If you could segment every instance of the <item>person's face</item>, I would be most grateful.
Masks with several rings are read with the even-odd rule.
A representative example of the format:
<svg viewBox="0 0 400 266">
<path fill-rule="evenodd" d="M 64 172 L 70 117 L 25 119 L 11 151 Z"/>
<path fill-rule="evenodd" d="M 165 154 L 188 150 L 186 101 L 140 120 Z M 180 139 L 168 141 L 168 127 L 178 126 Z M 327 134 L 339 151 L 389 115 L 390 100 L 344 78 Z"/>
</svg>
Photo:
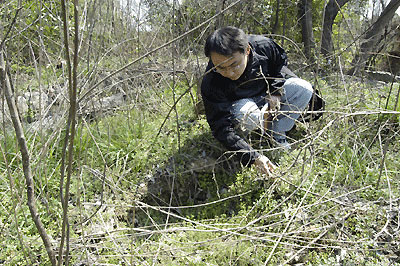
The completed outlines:
<svg viewBox="0 0 400 266">
<path fill-rule="evenodd" d="M 211 60 L 215 67 L 216 72 L 217 72 L 223 76 L 232 80 L 237 80 L 243 73 L 247 65 L 248 57 L 250 50 L 249 46 L 244 53 L 236 52 L 229 56 L 222 55 L 215 52 L 211 52 L 210 55 Z"/>
</svg>

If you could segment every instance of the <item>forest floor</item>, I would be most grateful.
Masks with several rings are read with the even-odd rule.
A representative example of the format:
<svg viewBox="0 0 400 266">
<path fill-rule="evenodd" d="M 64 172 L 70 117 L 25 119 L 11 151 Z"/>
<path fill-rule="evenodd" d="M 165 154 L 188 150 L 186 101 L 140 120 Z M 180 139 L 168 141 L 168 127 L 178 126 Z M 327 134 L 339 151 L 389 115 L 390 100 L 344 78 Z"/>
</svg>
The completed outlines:
<svg viewBox="0 0 400 266">
<path fill-rule="evenodd" d="M 184 84 L 161 91 L 153 102 L 147 98 L 145 107 L 135 102 L 135 108 L 122 108 L 110 115 L 100 117 L 90 122 L 80 121 L 75 146 L 75 172 L 71 187 L 71 198 L 69 202 L 71 265 L 393 265 L 400 264 L 400 172 L 398 154 L 400 148 L 399 121 L 398 83 L 389 84 L 348 77 L 338 78 L 334 76 L 315 79 L 327 104 L 323 118 L 309 123 L 298 123 L 289 135 L 294 148 L 289 152 L 280 151 L 269 144 L 268 138 L 252 135 L 250 140 L 253 146 L 269 157 L 279 166 L 273 177 L 262 176 L 253 168 L 242 168 L 237 162 L 212 136 L 204 116 L 195 113 L 192 95 Z M 40 211 L 46 217 L 44 221 L 56 244 L 60 225 L 52 219 L 59 215 L 57 174 L 51 171 L 59 167 L 60 137 L 44 138 L 36 135 L 29 137 L 30 149 L 35 155 L 37 143 L 45 143 L 52 154 L 43 165 L 37 161 L 36 178 Z M 41 259 L 25 256 L 27 250 L 40 250 L 42 245 L 32 226 L 23 229 L 25 249 L 22 253 L 20 241 L 14 237 L 17 229 L 7 212 L 2 212 L 0 222 L 2 234 L 0 248 L 0 265 L 23 265 L 25 261 L 45 261 L 44 249 Z M 6 177 L 2 177 L 2 199 L 12 202 Z M 20 207 L 21 213 L 28 210 L 24 207 Z M 47 144 L 49 138 L 53 144 Z"/>
</svg>

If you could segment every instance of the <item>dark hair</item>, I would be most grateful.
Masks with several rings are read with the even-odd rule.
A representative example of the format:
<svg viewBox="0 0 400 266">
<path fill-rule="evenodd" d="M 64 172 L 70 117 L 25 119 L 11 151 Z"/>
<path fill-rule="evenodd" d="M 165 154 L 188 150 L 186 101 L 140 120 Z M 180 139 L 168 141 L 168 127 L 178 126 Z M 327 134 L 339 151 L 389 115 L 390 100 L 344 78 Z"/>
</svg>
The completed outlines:
<svg viewBox="0 0 400 266">
<path fill-rule="evenodd" d="M 211 52 L 213 52 L 226 56 L 232 55 L 233 53 L 238 52 L 245 53 L 248 46 L 248 41 L 247 36 L 244 31 L 235 27 L 229 26 L 222 28 L 218 29 L 208 36 L 205 45 L 204 52 L 207 57 L 210 57 Z"/>
</svg>

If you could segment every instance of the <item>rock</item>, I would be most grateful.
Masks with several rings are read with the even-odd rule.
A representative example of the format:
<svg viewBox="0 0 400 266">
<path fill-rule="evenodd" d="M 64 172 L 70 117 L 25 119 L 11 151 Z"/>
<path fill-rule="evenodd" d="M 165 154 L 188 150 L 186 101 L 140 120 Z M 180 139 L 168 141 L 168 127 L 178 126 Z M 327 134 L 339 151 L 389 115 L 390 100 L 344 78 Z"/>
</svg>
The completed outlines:
<svg viewBox="0 0 400 266">
<path fill-rule="evenodd" d="M 119 93 L 117 94 L 95 100 L 91 100 L 82 105 L 78 112 L 78 115 L 82 115 L 80 116 L 95 118 L 102 114 L 116 109 L 120 107 L 126 100 L 126 95 L 123 93 Z"/>
<path fill-rule="evenodd" d="M 366 71 L 367 74 L 369 79 L 381 81 L 389 83 L 394 82 L 400 82 L 400 76 L 393 76 L 392 74 L 388 72 L 378 71 Z"/>
<path fill-rule="evenodd" d="M 25 114 L 28 113 L 29 108 L 27 99 L 26 98 L 22 96 L 18 96 L 17 101 L 17 103 L 18 109 L 21 114 Z"/>
<path fill-rule="evenodd" d="M 46 93 L 42 91 L 35 91 L 31 92 L 28 92 L 24 93 L 23 97 L 28 100 L 28 106 L 35 112 L 42 110 L 46 109 L 45 108 L 48 104 L 48 97 Z"/>
</svg>

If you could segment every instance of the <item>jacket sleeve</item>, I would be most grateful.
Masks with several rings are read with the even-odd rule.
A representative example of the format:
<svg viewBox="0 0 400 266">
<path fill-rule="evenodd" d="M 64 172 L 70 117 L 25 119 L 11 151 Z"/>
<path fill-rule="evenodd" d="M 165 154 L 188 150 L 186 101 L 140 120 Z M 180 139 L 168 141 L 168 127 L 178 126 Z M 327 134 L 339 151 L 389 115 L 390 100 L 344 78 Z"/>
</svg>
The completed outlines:
<svg viewBox="0 0 400 266">
<path fill-rule="evenodd" d="M 259 42 L 258 51 L 259 53 L 268 57 L 267 73 L 270 78 L 268 80 L 269 86 L 269 90 L 272 95 L 281 95 L 281 89 L 285 81 L 285 76 L 282 72 L 282 70 L 287 64 L 287 55 L 283 48 L 281 47 L 271 39 L 265 38 L 263 41 Z"/>
<path fill-rule="evenodd" d="M 207 120 L 212 132 L 213 136 L 220 142 L 230 151 L 234 152 L 242 164 L 246 166 L 253 164 L 255 159 L 261 155 L 255 150 L 242 138 L 238 135 L 234 128 L 235 124 L 230 110 L 232 103 L 221 94 L 223 93 L 216 93 L 222 89 L 211 84 L 211 80 L 214 73 L 208 73 L 203 79 L 201 87 L 202 96 Z"/>
</svg>

